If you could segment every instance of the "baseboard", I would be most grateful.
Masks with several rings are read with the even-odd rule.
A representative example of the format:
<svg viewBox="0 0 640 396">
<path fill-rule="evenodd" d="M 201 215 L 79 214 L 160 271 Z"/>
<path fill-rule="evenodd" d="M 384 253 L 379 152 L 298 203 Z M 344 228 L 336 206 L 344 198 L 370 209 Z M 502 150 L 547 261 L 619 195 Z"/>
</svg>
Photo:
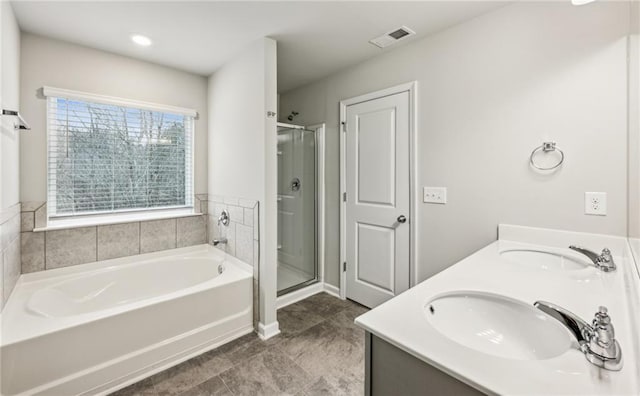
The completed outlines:
<svg viewBox="0 0 640 396">
<path fill-rule="evenodd" d="M 286 294 L 277 298 L 277 309 L 282 308 L 324 291 L 323 285 L 322 281 L 303 288 Z"/>
<path fill-rule="evenodd" d="M 327 283 L 323 283 L 324 288 L 323 289 L 326 293 L 338 298 L 342 298 L 340 296 L 340 289 L 337 287 Z"/>
<path fill-rule="evenodd" d="M 258 335 L 262 340 L 266 340 L 271 338 L 279 334 L 280 334 L 279 323 L 276 321 L 265 326 L 261 321 L 258 325 Z"/>
</svg>

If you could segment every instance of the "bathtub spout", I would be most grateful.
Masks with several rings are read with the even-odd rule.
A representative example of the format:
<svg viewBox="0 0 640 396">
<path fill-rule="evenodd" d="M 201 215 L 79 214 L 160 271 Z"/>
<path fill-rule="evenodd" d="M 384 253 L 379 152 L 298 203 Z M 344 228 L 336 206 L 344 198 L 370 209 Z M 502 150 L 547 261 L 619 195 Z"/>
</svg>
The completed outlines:
<svg viewBox="0 0 640 396">
<path fill-rule="evenodd" d="M 218 239 L 213 239 L 213 241 L 212 241 L 214 246 L 218 246 L 220 244 L 227 244 L 228 242 L 227 238 L 222 238 Z"/>
</svg>

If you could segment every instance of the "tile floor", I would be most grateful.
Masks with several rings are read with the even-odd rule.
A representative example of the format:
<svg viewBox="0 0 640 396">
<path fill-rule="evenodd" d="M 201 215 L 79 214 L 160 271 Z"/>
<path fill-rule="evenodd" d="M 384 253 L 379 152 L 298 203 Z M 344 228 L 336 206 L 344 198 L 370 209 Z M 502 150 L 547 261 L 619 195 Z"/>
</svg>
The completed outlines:
<svg viewBox="0 0 640 396">
<path fill-rule="evenodd" d="M 282 334 L 263 342 L 254 334 L 248 335 L 121 390 L 113 394 L 118 396 L 133 395 L 334 395 L 361 395 L 364 391 L 364 331 L 353 325 L 353 319 L 368 310 L 352 301 L 342 301 L 323 292 L 277 311 Z"/>
</svg>

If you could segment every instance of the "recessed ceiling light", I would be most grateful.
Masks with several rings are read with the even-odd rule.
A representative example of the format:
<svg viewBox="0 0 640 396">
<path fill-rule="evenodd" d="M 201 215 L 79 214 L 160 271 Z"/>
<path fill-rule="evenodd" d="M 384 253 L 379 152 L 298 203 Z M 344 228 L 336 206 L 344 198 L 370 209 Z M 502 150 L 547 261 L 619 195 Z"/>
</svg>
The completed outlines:
<svg viewBox="0 0 640 396">
<path fill-rule="evenodd" d="M 571 0 L 571 3 L 576 6 L 579 6 L 588 4 L 593 2 L 596 0 Z"/>
<path fill-rule="evenodd" d="M 133 34 L 135 35 L 131 35 L 131 39 L 134 43 L 139 45 L 142 46 L 149 46 L 153 43 L 152 42 L 150 38 L 146 36 L 138 34 Z"/>
</svg>

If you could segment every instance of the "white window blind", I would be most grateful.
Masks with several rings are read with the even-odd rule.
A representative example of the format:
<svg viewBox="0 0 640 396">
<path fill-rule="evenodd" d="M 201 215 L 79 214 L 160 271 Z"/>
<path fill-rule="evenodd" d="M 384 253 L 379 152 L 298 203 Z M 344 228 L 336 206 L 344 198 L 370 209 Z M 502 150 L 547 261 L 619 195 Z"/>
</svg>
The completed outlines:
<svg viewBox="0 0 640 396">
<path fill-rule="evenodd" d="M 48 218 L 138 211 L 193 207 L 193 142 L 194 116 L 152 109 L 147 106 L 136 106 L 127 101 L 125 105 L 114 104 L 113 100 L 101 102 L 57 95 L 47 97 L 48 159 Z"/>
</svg>

